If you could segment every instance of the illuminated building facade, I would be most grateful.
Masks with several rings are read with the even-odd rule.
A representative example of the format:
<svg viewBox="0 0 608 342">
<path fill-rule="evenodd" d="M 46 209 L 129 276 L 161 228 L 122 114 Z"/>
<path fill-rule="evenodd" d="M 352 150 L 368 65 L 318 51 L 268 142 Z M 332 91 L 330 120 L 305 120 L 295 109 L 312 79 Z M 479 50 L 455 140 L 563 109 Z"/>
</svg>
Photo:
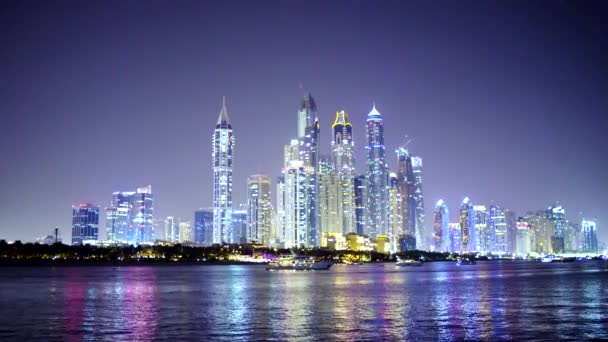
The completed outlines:
<svg viewBox="0 0 608 342">
<path fill-rule="evenodd" d="M 531 251 L 543 255 L 551 253 L 551 240 L 552 230 L 551 223 L 543 210 L 538 212 L 528 212 L 524 217 L 525 222 L 527 222 L 529 227 L 531 242 Z"/>
<path fill-rule="evenodd" d="M 295 247 L 299 248 L 304 247 L 310 247 L 310 243 L 309 234 L 310 230 L 309 217 L 307 208 L 309 202 L 307 201 L 308 189 L 308 176 L 301 160 L 294 160 L 290 162 L 288 169 L 284 170 L 285 183 L 284 188 L 284 205 L 285 217 L 284 215 L 285 226 L 281 238 L 285 248 L 290 248 Z"/>
<path fill-rule="evenodd" d="M 165 240 L 168 242 L 175 242 L 173 243 L 179 242 L 180 237 L 179 224 L 177 220 L 174 216 L 168 216 L 165 220 Z"/>
<path fill-rule="evenodd" d="M 194 242 L 198 244 L 211 245 L 213 242 L 213 209 L 200 209 L 194 212 Z"/>
<path fill-rule="evenodd" d="M 411 236 L 415 238 L 417 236 L 416 231 L 416 203 L 413 197 L 414 191 L 414 174 L 411 156 L 408 150 L 403 147 L 396 150 L 398 167 L 397 174 L 399 185 L 399 190 L 402 200 L 402 204 L 403 230 Z"/>
<path fill-rule="evenodd" d="M 598 248 L 597 233 L 597 226 L 594 220 L 583 219 L 581 223 L 581 228 L 582 252 L 587 253 L 591 253 L 595 254 L 599 252 Z"/>
<path fill-rule="evenodd" d="M 394 173 L 389 173 L 388 205 L 387 207 L 388 213 L 388 217 L 389 233 L 388 237 L 391 245 L 390 249 L 392 253 L 398 252 L 399 244 L 399 237 L 404 234 L 403 227 L 402 206 L 402 202 L 397 175 Z"/>
<path fill-rule="evenodd" d="M 214 213 L 213 236 L 213 243 L 217 244 L 226 243 L 233 243 L 231 230 L 232 220 L 232 194 L 233 152 L 235 141 L 231 124 L 228 115 L 224 98 L 214 132 L 212 142 L 212 155 L 214 182 L 213 187 L 213 209 Z"/>
<path fill-rule="evenodd" d="M 461 253 L 467 253 L 474 252 L 478 250 L 478 236 L 475 225 L 476 221 L 475 211 L 473 204 L 468 197 L 465 197 L 461 205 L 460 213 L 461 243 Z"/>
<path fill-rule="evenodd" d="M 179 242 L 182 243 L 192 243 L 194 239 L 193 236 L 193 232 L 191 222 L 187 221 L 180 221 L 179 224 Z"/>
<path fill-rule="evenodd" d="M 339 193 L 340 199 L 342 226 L 342 231 L 344 234 L 352 232 L 356 232 L 355 195 L 355 188 L 354 181 L 355 175 L 354 152 L 354 144 L 352 136 L 352 125 L 348 120 L 348 114 L 344 111 L 336 112 L 336 117 L 332 126 L 332 140 L 331 144 L 334 170 L 339 178 L 340 189 Z"/>
<path fill-rule="evenodd" d="M 496 205 L 491 205 L 489 208 L 488 222 L 488 226 L 489 230 L 493 233 L 494 237 L 494 245 L 491 251 L 492 253 L 501 254 L 507 254 L 507 231 L 506 212 L 504 208 L 500 206 Z"/>
<path fill-rule="evenodd" d="M 516 223 L 516 249 L 514 254 L 518 256 L 525 257 L 529 255 L 531 251 L 530 238 L 530 231 L 527 223 L 522 219 Z"/>
<path fill-rule="evenodd" d="M 87 240 L 98 240 L 99 214 L 99 207 L 89 203 L 84 203 L 77 206 L 72 206 L 72 245 L 80 245 Z"/>
<path fill-rule="evenodd" d="M 517 236 L 518 232 L 517 227 L 517 219 L 516 214 L 512 210 L 506 209 L 505 213 L 506 227 L 507 230 L 506 235 L 506 250 L 508 254 L 515 255 L 517 247 Z"/>
<path fill-rule="evenodd" d="M 374 106 L 367 117 L 366 124 L 366 130 L 367 142 L 365 147 L 366 151 L 366 169 L 367 191 L 367 224 L 365 228 L 365 233 L 373 238 L 387 234 L 388 227 L 387 222 L 387 171 L 385 159 L 384 133 L 382 116 Z"/>
<path fill-rule="evenodd" d="M 317 106 L 315 101 L 309 92 L 302 100 L 298 114 L 298 138 L 300 147 L 298 160 L 302 161 L 303 167 L 307 177 L 306 212 L 308 224 L 308 230 L 307 235 L 308 243 L 313 246 L 319 246 L 321 236 L 319 228 L 318 178 L 320 133 L 320 126 L 317 114 Z"/>
<path fill-rule="evenodd" d="M 447 252 L 451 251 L 449 231 L 449 213 L 447 205 L 443 200 L 439 200 L 435 205 L 434 218 L 433 241 L 431 250 L 438 252 Z"/>
<path fill-rule="evenodd" d="M 429 245 L 428 240 L 430 240 L 433 232 L 427 232 L 425 225 L 425 221 L 424 200 L 422 182 L 422 158 L 420 157 L 412 156 L 411 159 L 414 178 L 412 198 L 414 202 L 415 214 L 414 213 L 417 245 L 418 250 L 429 250 Z"/>
<path fill-rule="evenodd" d="M 154 196 L 153 196 L 151 187 L 150 185 L 140 188 L 132 195 L 131 219 L 134 235 L 128 242 L 141 243 L 154 243 L 154 221 L 153 217 L 154 207 Z"/>
<path fill-rule="evenodd" d="M 367 221 L 366 217 L 367 203 L 367 183 L 365 175 L 360 175 L 355 178 L 354 182 L 355 188 L 355 207 L 356 229 L 356 233 L 359 235 L 363 235 Z"/>
<path fill-rule="evenodd" d="M 488 212 L 486 206 L 482 205 L 475 205 L 474 207 L 476 218 L 475 226 L 479 236 L 479 251 L 482 253 L 490 253 L 494 248 L 494 232 L 489 230 L 488 221 Z"/>
<path fill-rule="evenodd" d="M 321 158 L 318 177 L 319 181 L 318 201 L 319 205 L 320 227 L 322 233 L 343 233 L 342 204 L 340 192 L 341 190 L 341 183 L 339 175 L 334 170 L 333 165 L 329 158 Z"/>
<path fill-rule="evenodd" d="M 247 243 L 247 210 L 242 207 L 238 209 L 233 208 L 232 215 L 231 233 L 232 235 L 231 239 L 232 243 L 237 244 L 243 244 Z"/>
<path fill-rule="evenodd" d="M 547 219 L 551 222 L 551 248 L 553 253 L 564 253 L 566 248 L 565 243 L 565 238 L 566 234 L 567 224 L 565 217 L 565 211 L 562 206 L 555 205 L 550 207 L 546 211 L 546 215 Z"/>
<path fill-rule="evenodd" d="M 268 246 L 270 241 L 270 235 L 272 220 L 271 179 L 265 175 L 257 174 L 249 177 L 247 184 L 248 189 L 247 212 L 247 241 L 262 244 Z"/>
<path fill-rule="evenodd" d="M 462 240 L 461 225 L 458 221 L 458 223 L 449 223 L 449 230 L 450 248 L 450 252 L 455 253 L 460 253 L 462 249 Z"/>
</svg>

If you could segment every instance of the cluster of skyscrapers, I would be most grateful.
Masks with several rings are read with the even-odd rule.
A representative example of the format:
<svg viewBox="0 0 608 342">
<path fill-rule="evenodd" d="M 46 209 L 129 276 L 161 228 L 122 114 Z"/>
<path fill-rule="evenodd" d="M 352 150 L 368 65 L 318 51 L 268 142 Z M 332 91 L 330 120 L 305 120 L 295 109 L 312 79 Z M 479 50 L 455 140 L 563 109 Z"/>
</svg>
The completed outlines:
<svg viewBox="0 0 608 342">
<path fill-rule="evenodd" d="M 565 216 L 565 211 L 561 206 L 555 205 L 536 212 L 529 212 L 523 216 L 517 217 L 514 212 L 496 204 L 487 207 L 483 205 L 474 205 L 469 198 L 465 198 L 460 206 L 459 217 L 459 222 L 450 223 L 448 207 L 444 201 L 440 200 L 436 203 L 434 214 L 433 238 L 430 249 L 435 251 L 446 252 L 493 254 L 498 255 L 504 254 L 515 255 L 524 257 L 533 254 L 543 255 L 553 253 L 598 253 L 597 229 L 595 221 L 583 218 L 580 223 L 567 220 Z"/>
<path fill-rule="evenodd" d="M 338 111 L 329 131 L 331 138 L 331 154 L 326 156 L 320 153 L 321 127 L 315 100 L 309 93 L 302 100 L 296 113 L 297 135 L 285 146 L 283 167 L 276 183 L 276 211 L 273 207 L 271 197 L 272 181 L 267 175 L 255 174 L 247 179 L 247 203 L 236 208 L 233 204 L 233 162 L 235 139 L 224 98 L 212 137 L 213 207 L 194 211 L 194 222 L 170 216 L 164 220 L 164 230 L 156 231 L 153 217 L 154 199 L 150 186 L 130 192 L 114 192 L 110 207 L 106 208 L 106 241 L 127 244 L 150 244 L 160 240 L 171 243 L 220 244 L 252 243 L 281 248 L 306 248 L 336 246 L 335 241 L 355 241 L 353 235 L 380 242 L 387 252 L 398 252 L 412 249 L 447 252 L 525 255 L 532 253 L 597 252 L 596 224 L 591 220 L 584 220 L 579 224 L 566 221 L 563 208 L 556 206 L 520 217 L 498 205 L 474 205 L 468 197 L 464 199 L 460 208 L 459 222 L 450 223 L 448 205 L 440 199 L 435 206 L 434 225 L 425 229 L 424 200 L 422 182 L 422 158 L 411 154 L 405 145 L 396 149 L 396 170 L 390 170 L 387 164 L 383 117 L 374 104 L 363 124 L 366 136 L 363 175 L 356 172 L 354 126 L 345 110 Z M 73 208 L 72 243 L 77 244 L 98 239 L 99 208 L 88 203 Z"/>
</svg>

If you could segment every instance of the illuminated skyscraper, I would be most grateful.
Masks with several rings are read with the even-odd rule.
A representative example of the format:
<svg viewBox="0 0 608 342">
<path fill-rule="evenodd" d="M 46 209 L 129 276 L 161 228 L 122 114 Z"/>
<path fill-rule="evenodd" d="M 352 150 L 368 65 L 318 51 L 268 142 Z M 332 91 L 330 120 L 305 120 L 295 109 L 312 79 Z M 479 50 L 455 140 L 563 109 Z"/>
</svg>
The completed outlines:
<svg viewBox="0 0 608 342">
<path fill-rule="evenodd" d="M 232 217 L 232 224 L 231 229 L 232 239 L 231 237 L 232 243 L 239 244 L 243 244 L 247 243 L 247 211 L 242 204 L 238 210 L 233 208 Z"/>
<path fill-rule="evenodd" d="M 478 233 L 479 237 L 479 251 L 483 253 L 490 253 L 494 248 L 494 232 L 489 230 L 488 221 L 488 213 L 486 207 L 482 205 L 475 205 L 474 208 L 476 216 L 476 229 Z"/>
<path fill-rule="evenodd" d="M 550 207 L 546 210 L 546 215 L 547 219 L 551 222 L 551 248 L 553 253 L 561 253 L 565 252 L 565 239 L 567 224 L 565 217 L 565 211 L 562 206 L 555 205 Z"/>
<path fill-rule="evenodd" d="M 462 249 L 462 243 L 461 224 L 459 223 L 449 223 L 449 231 L 450 249 L 449 251 L 453 253 L 460 253 Z"/>
<path fill-rule="evenodd" d="M 213 243 L 220 244 L 224 242 L 228 243 L 232 243 L 232 235 L 230 230 L 232 223 L 232 192 L 233 152 L 235 141 L 224 98 L 214 132 L 212 142 L 212 156 L 214 179 L 213 208 L 214 212 L 213 237 Z"/>
<path fill-rule="evenodd" d="M 596 222 L 593 220 L 583 219 L 581 223 L 582 243 L 582 252 L 595 254 L 599 252 L 598 248 L 597 233 L 597 229 Z"/>
<path fill-rule="evenodd" d="M 132 237 L 134 236 L 132 222 L 131 224 L 132 214 L 132 197 L 135 192 L 114 192 L 112 198 L 111 207 L 106 208 L 106 240 L 121 243 L 126 243 L 130 240 L 132 242 Z"/>
<path fill-rule="evenodd" d="M 387 235 L 388 226 L 387 223 L 387 172 L 385 160 L 385 149 L 384 142 L 383 121 L 381 115 L 374 106 L 367 117 L 366 124 L 366 128 L 367 142 L 365 147 L 366 151 L 366 169 L 367 191 L 367 224 L 365 233 L 373 238 L 383 235 Z"/>
<path fill-rule="evenodd" d="M 154 243 L 154 222 L 153 218 L 154 206 L 154 198 L 150 185 L 141 188 L 137 188 L 137 191 L 131 196 L 132 202 L 131 209 L 131 222 L 133 229 L 134 235 L 128 242 L 143 243 Z"/>
<path fill-rule="evenodd" d="M 397 156 L 398 170 L 397 175 L 399 186 L 399 190 L 402 200 L 402 214 L 404 227 L 403 230 L 411 236 L 415 238 L 416 236 L 416 202 L 413 197 L 414 191 L 414 174 L 411 156 L 408 150 L 403 147 L 396 150 Z"/>
<path fill-rule="evenodd" d="M 283 234 L 280 238 L 284 244 L 285 248 L 299 247 L 310 247 L 310 242 L 309 235 L 310 231 L 309 227 L 307 206 L 308 182 L 308 178 L 302 161 L 295 160 L 290 162 L 289 167 L 284 170 L 285 183 L 284 184 L 284 209 L 285 213 L 284 220 L 285 220 Z"/>
<path fill-rule="evenodd" d="M 507 233 L 506 212 L 504 208 L 497 205 L 491 205 L 489 209 L 488 222 L 488 226 L 489 230 L 493 233 L 494 237 L 494 245 L 491 251 L 492 253 L 503 254 L 507 253 Z"/>
<path fill-rule="evenodd" d="M 99 207 L 88 203 L 84 203 L 77 206 L 72 206 L 72 245 L 79 245 L 83 244 L 83 241 L 90 240 L 98 240 L 99 211 Z"/>
<path fill-rule="evenodd" d="M 213 242 L 213 209 L 200 209 L 194 212 L 194 242 L 198 244 L 211 245 Z"/>
<path fill-rule="evenodd" d="M 525 222 L 527 222 L 530 231 L 531 243 L 531 251 L 535 252 L 542 255 L 549 253 L 551 253 L 551 236 L 552 226 L 544 211 L 539 211 L 537 212 L 528 212 L 524 218 Z"/>
<path fill-rule="evenodd" d="M 284 173 L 286 168 L 282 169 L 283 174 L 277 178 L 276 207 L 276 213 L 275 217 L 276 225 L 276 234 L 275 238 L 277 243 L 284 243 L 284 239 L 287 233 L 286 228 L 286 214 L 285 207 L 286 203 L 285 178 Z"/>
<path fill-rule="evenodd" d="M 392 252 L 399 252 L 399 238 L 403 236 L 405 232 L 403 230 L 402 203 L 401 195 L 399 189 L 399 185 L 396 173 L 390 173 L 389 176 L 388 203 L 388 214 L 389 234 L 388 234 Z"/>
<path fill-rule="evenodd" d="M 165 238 L 167 242 L 172 242 L 176 243 L 179 242 L 180 235 L 179 230 L 179 224 L 175 217 L 173 216 L 168 216 L 165 220 Z"/>
<path fill-rule="evenodd" d="M 182 243 L 192 243 L 194 238 L 193 235 L 192 226 L 190 221 L 180 221 L 179 224 L 179 242 Z"/>
<path fill-rule="evenodd" d="M 298 114 L 298 124 L 299 156 L 298 160 L 302 161 L 307 180 L 306 209 L 307 220 L 309 225 L 307 235 L 311 246 L 320 246 L 319 216 L 318 191 L 318 171 L 320 135 L 320 126 L 317 114 L 317 107 L 314 99 L 309 92 L 302 100 Z"/>
<path fill-rule="evenodd" d="M 365 228 L 367 221 L 366 217 L 367 203 L 367 183 L 366 179 L 364 175 L 360 175 L 356 177 L 354 182 L 355 186 L 355 206 L 356 228 L 356 233 L 359 235 L 363 235 L 366 230 Z"/>
<path fill-rule="evenodd" d="M 450 252 L 451 250 L 450 242 L 449 221 L 449 213 L 448 208 L 446 204 L 443 200 L 439 200 L 435 205 L 434 218 L 434 226 L 432 248 L 430 249 L 439 252 Z"/>
<path fill-rule="evenodd" d="M 319 170 L 319 197 L 320 225 L 321 233 L 343 233 L 342 205 L 341 196 L 340 197 L 341 185 L 340 178 L 334 169 L 331 161 L 327 158 L 321 158 Z"/>
<path fill-rule="evenodd" d="M 333 163 L 335 171 L 339 178 L 340 188 L 339 192 L 341 205 L 342 233 L 346 234 L 352 232 L 356 232 L 356 224 L 354 184 L 355 173 L 354 158 L 354 144 L 352 136 L 352 125 L 348 120 L 348 114 L 344 111 L 336 112 L 336 117 L 332 126 L 332 149 Z"/>
<path fill-rule="evenodd" d="M 506 242 L 507 240 L 506 250 L 508 254 L 515 255 L 517 247 L 517 236 L 518 232 L 517 227 L 517 219 L 516 214 L 512 210 L 506 209 L 505 213 L 506 227 Z"/>
<path fill-rule="evenodd" d="M 478 250 L 478 236 L 475 225 L 476 219 L 475 211 L 473 204 L 466 196 L 462 203 L 460 211 L 461 244 L 461 253 L 467 253 L 474 252 Z"/>
<path fill-rule="evenodd" d="M 254 242 L 263 244 L 267 246 L 269 245 L 272 220 L 271 185 L 270 178 L 265 175 L 257 174 L 249 177 L 247 184 L 248 188 L 247 223 L 247 238 L 248 242 Z"/>
<path fill-rule="evenodd" d="M 514 254 L 518 256 L 525 257 L 530 254 L 531 250 L 530 241 L 530 233 L 529 228 L 527 222 L 525 222 L 523 218 L 519 218 L 521 219 L 516 223 L 516 231 L 517 229 L 516 238 L 516 248 Z"/>
<path fill-rule="evenodd" d="M 422 186 L 422 158 L 414 156 L 412 156 L 412 167 L 414 176 L 414 180 L 412 198 L 415 204 L 415 224 L 417 247 L 420 250 L 429 250 L 429 245 L 428 240 L 431 240 L 432 232 L 426 230 L 425 221 L 424 200 Z"/>
</svg>

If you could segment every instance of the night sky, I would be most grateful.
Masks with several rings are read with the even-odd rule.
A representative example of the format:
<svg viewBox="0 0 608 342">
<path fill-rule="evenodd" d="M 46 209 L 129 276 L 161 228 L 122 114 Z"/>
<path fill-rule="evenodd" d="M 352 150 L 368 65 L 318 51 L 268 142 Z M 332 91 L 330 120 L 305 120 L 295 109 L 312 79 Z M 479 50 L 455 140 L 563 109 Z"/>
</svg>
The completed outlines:
<svg viewBox="0 0 608 342">
<path fill-rule="evenodd" d="M 565 207 L 568 219 L 578 221 L 581 215 L 598 218 L 599 238 L 608 241 L 608 135 L 608 12 L 599 1 L 448 1 L 444 2 L 410 1 L 258 1 L 5 1 L 0 2 L 0 222 L 0 239 L 31 241 L 58 226 L 66 243 L 70 238 L 71 206 L 85 201 L 109 207 L 112 191 L 128 191 L 151 183 L 155 197 L 155 218 L 161 220 L 169 214 L 192 220 L 194 209 L 212 206 L 211 137 L 224 94 L 236 139 L 233 193 L 235 204 L 245 203 L 246 177 L 259 171 L 277 179 L 283 162 L 283 146 L 296 135 L 296 112 L 304 92 L 310 91 L 317 102 L 321 124 L 322 151 L 329 154 L 331 125 L 337 110 L 347 110 L 353 123 L 359 172 L 363 171 L 364 120 L 374 101 L 384 117 L 388 163 L 394 169 L 397 160 L 394 151 L 408 134 L 412 153 L 422 157 L 427 226 L 431 226 L 434 203 L 441 198 L 447 201 L 453 222 L 464 195 L 477 204 L 498 203 L 523 215 L 526 211 L 543 209 L 557 201 Z M 105 226 L 100 221 L 100 238 L 105 237 Z"/>
</svg>

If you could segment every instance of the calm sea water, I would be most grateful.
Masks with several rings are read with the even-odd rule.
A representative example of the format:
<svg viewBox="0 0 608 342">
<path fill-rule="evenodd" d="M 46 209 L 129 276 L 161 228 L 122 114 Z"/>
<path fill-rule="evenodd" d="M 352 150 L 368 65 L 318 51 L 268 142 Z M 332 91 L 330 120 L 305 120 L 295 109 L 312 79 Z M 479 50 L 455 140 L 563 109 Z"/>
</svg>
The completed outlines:
<svg viewBox="0 0 608 342">
<path fill-rule="evenodd" d="M 93 340 L 97 341 L 180 340 L 348 340 L 499 340 L 564 339 L 579 340 L 608 337 L 608 262 L 546 263 L 533 262 L 481 262 L 473 266 L 457 266 L 453 263 L 429 263 L 419 268 L 398 268 L 391 264 L 351 266 L 337 264 L 329 271 L 303 272 L 284 271 L 268 272 L 263 266 L 87 267 L 44 267 L 0 268 L 0 340 Z"/>
</svg>

